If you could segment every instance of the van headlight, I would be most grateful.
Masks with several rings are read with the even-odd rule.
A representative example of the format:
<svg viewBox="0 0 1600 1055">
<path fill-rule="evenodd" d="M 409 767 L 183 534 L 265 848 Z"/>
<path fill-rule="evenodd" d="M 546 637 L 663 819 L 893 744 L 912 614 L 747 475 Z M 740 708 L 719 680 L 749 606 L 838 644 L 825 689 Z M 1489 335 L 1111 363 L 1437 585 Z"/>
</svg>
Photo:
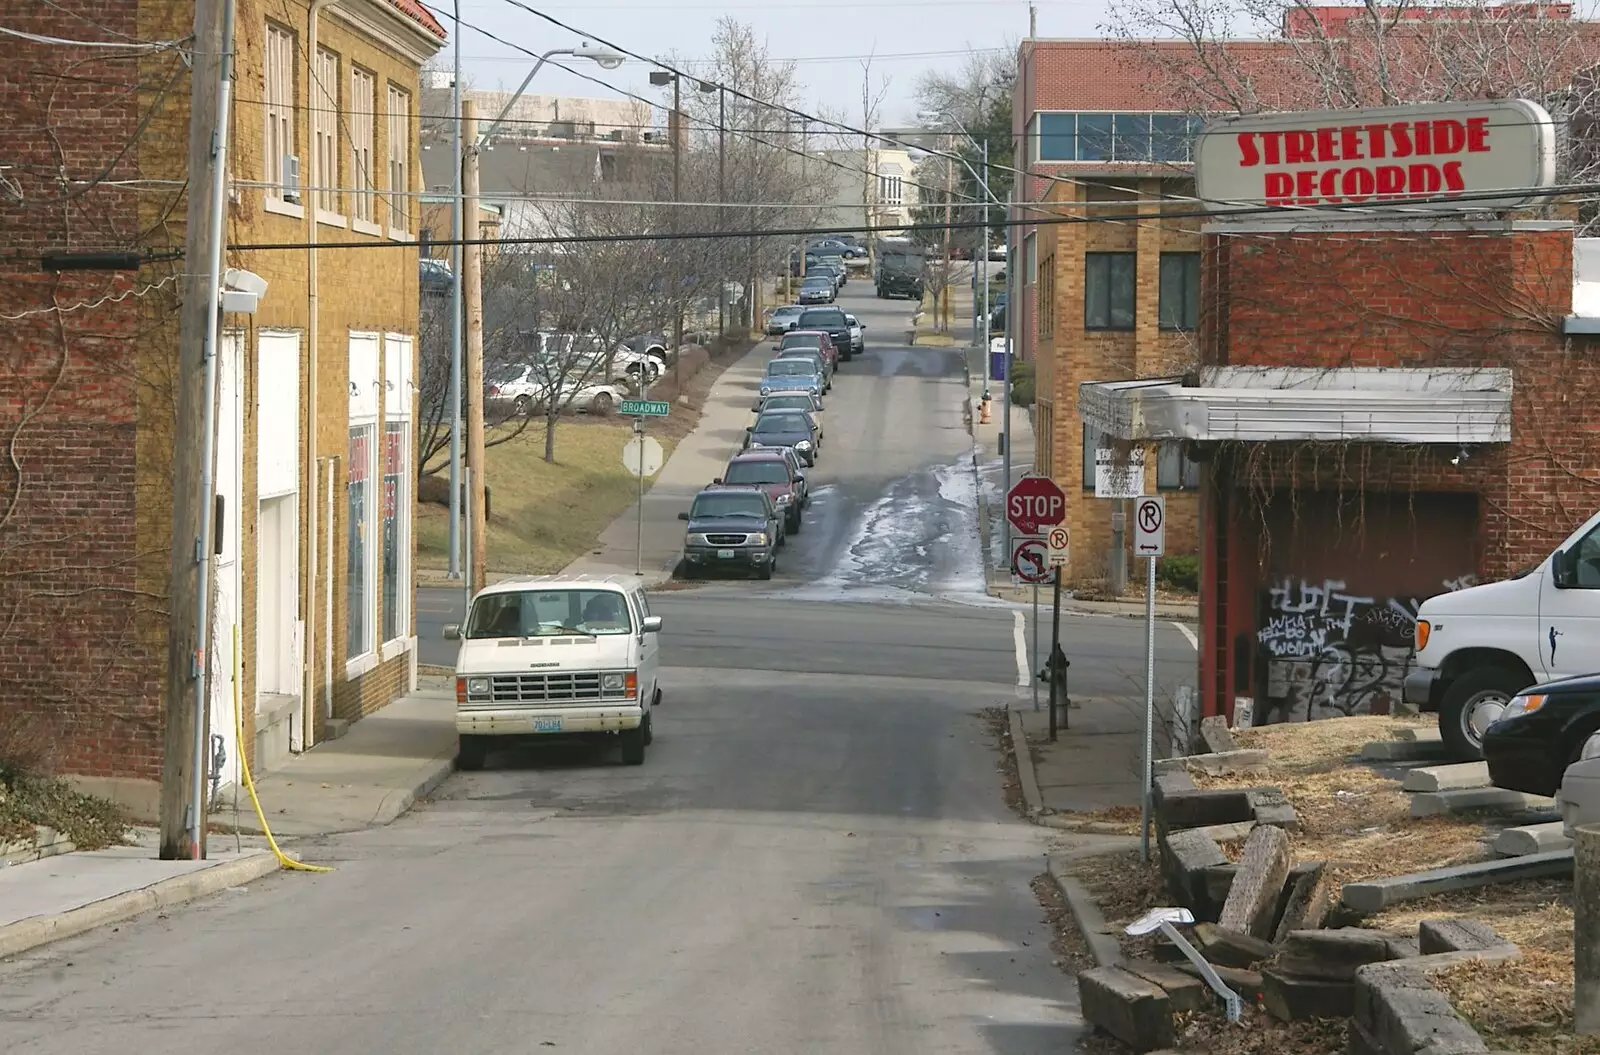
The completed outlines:
<svg viewBox="0 0 1600 1055">
<path fill-rule="evenodd" d="M 490 691 L 490 683 L 488 678 L 469 678 L 467 686 L 469 695 L 488 695 Z"/>
<path fill-rule="evenodd" d="M 621 693 L 625 687 L 627 677 L 623 671 L 602 673 L 601 684 L 603 691 L 610 693 Z"/>
</svg>

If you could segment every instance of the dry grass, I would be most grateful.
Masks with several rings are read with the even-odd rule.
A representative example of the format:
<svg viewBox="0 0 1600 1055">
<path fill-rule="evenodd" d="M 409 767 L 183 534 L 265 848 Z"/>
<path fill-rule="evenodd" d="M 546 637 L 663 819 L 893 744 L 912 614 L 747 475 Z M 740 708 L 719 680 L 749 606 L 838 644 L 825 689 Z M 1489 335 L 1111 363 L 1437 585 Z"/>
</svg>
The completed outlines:
<svg viewBox="0 0 1600 1055">
<path fill-rule="evenodd" d="M 1164 904 L 1166 896 L 1153 847 L 1152 862 L 1141 862 L 1139 850 L 1121 851 L 1076 859 L 1067 867 L 1070 874 L 1079 880 L 1098 906 L 1110 924 L 1120 926 L 1130 923 L 1156 905 Z"/>
<path fill-rule="evenodd" d="M 1175 1014 L 1176 1050 L 1211 1055 L 1335 1055 L 1346 1050 L 1347 1029 L 1346 1020 L 1328 1020 L 1281 1022 L 1262 1010 L 1246 1005 L 1239 1024 L 1228 1023 L 1221 1010 Z M 1080 1050 L 1085 1055 L 1124 1055 L 1131 1049 L 1114 1039 L 1097 1031 L 1083 1041 Z"/>
<path fill-rule="evenodd" d="M 1295 809 L 1302 829 L 1290 835 L 1295 861 L 1329 860 L 1342 883 L 1482 859 L 1485 854 L 1483 825 L 1475 819 L 1454 817 L 1411 819 L 1409 795 L 1402 791 L 1399 783 L 1354 760 L 1363 745 L 1371 741 L 1397 738 L 1401 729 L 1433 725 L 1430 719 L 1382 716 L 1362 716 L 1259 727 L 1234 734 L 1241 747 L 1267 750 L 1268 764 L 1266 773 L 1195 777 L 1197 785 L 1214 788 L 1271 785 L 1281 789 Z"/>
<path fill-rule="evenodd" d="M 1080 826 L 1090 828 L 1098 833 L 1136 835 L 1140 833 L 1141 809 L 1138 805 L 1115 805 L 1088 811 L 1060 811 L 1052 815 L 1051 827 L 1067 830 Z"/>
</svg>

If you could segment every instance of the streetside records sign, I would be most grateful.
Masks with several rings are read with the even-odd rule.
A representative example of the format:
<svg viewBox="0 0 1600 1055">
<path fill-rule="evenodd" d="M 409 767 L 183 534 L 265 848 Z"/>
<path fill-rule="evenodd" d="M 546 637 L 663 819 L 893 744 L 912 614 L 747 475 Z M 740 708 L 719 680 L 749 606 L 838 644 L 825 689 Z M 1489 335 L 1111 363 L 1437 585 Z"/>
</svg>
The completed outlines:
<svg viewBox="0 0 1600 1055">
<path fill-rule="evenodd" d="M 1333 216 L 1361 203 L 1400 203 L 1422 199 L 1447 199 L 1412 205 L 1412 209 L 1505 209 L 1525 205 L 1536 197 L 1527 190 L 1555 184 L 1555 127 L 1547 111 L 1526 100 L 1499 99 L 1355 110 L 1275 113 L 1227 118 L 1208 123 L 1194 151 L 1198 194 L 1213 211 L 1255 206 L 1342 206 Z M 1304 222 L 1306 216 L 1292 207 L 1276 218 Z M 1456 195 L 1470 199 L 1456 204 L 1446 200 Z"/>
</svg>

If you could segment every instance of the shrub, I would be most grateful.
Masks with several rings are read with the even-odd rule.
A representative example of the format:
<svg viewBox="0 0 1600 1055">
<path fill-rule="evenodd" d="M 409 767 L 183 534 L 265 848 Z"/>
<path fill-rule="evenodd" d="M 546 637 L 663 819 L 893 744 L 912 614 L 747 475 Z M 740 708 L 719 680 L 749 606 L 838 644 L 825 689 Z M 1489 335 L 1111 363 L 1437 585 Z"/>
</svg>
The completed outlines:
<svg viewBox="0 0 1600 1055">
<path fill-rule="evenodd" d="M 1011 398 L 1014 405 L 1027 407 L 1033 405 L 1035 398 L 1035 374 L 1034 365 L 1031 361 L 1015 360 L 1010 363 L 1012 372 L 1011 387 Z"/>
<path fill-rule="evenodd" d="M 1199 587 L 1200 566 L 1198 555 L 1171 555 L 1164 558 L 1158 563 L 1157 576 L 1159 582 L 1170 587 L 1196 593 Z"/>
</svg>

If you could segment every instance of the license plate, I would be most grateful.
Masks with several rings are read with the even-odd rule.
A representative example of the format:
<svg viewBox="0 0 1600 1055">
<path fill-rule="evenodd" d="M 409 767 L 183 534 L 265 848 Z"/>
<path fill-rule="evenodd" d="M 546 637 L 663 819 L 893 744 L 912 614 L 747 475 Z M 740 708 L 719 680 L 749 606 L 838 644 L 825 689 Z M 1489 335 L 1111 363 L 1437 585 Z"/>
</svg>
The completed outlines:
<svg viewBox="0 0 1600 1055">
<path fill-rule="evenodd" d="M 555 717 L 535 717 L 533 721 L 534 733 L 560 733 L 563 728 L 563 719 L 558 716 Z"/>
<path fill-rule="evenodd" d="M 717 555 L 719 559 L 731 559 L 735 557 L 735 550 L 723 549 L 725 550 L 719 550 Z"/>
</svg>

